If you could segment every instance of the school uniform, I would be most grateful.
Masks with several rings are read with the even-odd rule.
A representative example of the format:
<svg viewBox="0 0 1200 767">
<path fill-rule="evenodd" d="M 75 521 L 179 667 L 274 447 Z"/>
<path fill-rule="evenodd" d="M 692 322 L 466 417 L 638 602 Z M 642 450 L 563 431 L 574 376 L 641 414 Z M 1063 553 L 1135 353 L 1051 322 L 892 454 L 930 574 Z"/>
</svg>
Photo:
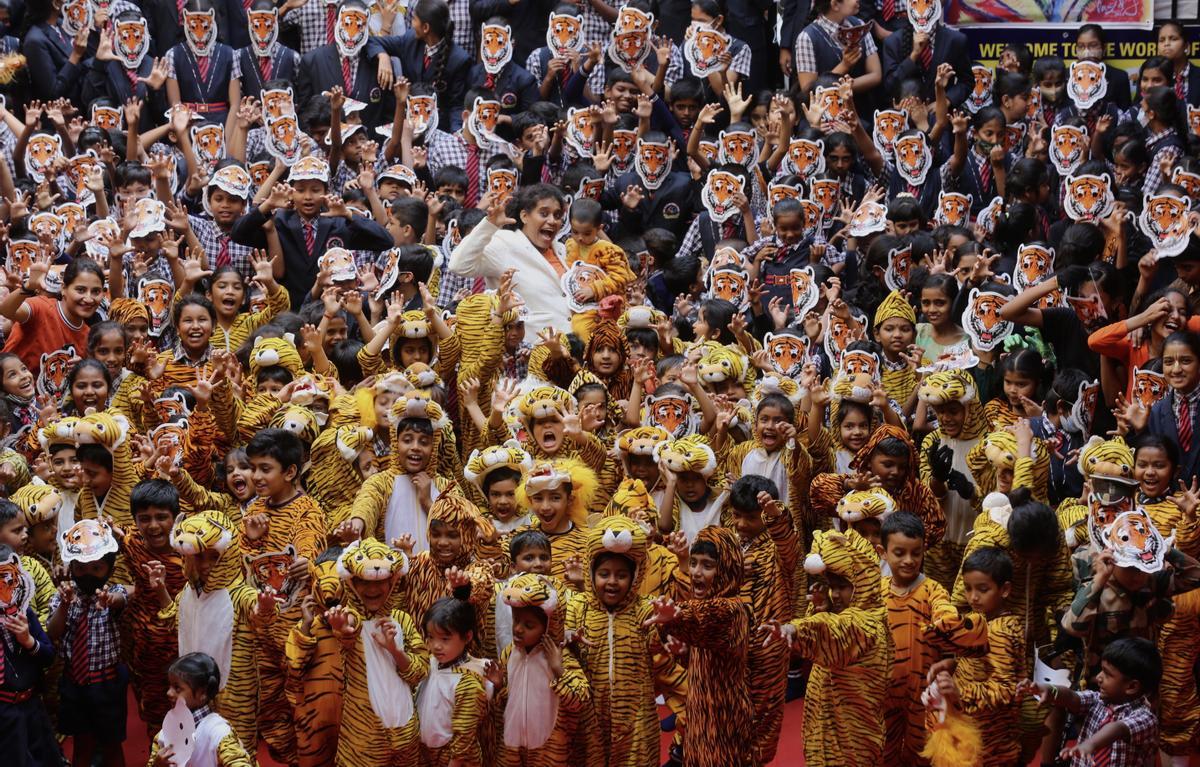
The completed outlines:
<svg viewBox="0 0 1200 767">
<path fill-rule="evenodd" d="M 316 282 L 318 273 L 317 259 L 331 247 L 341 247 L 351 250 L 383 251 L 393 247 L 393 239 L 387 230 L 367 217 L 353 215 L 348 219 L 340 217 L 319 217 L 306 223 L 294 209 L 274 212 L 276 228 L 281 243 L 285 269 L 281 284 L 288 290 L 293 310 L 298 310 Z M 231 232 L 234 242 L 258 248 L 266 248 L 266 236 L 262 227 L 267 220 L 258 206 L 253 206 L 250 211 L 235 222 Z M 305 231 L 308 226 L 312 227 L 313 245 L 311 249 L 307 245 Z"/>
<path fill-rule="evenodd" d="M 486 88 L 493 91 L 502 106 L 504 114 L 512 116 L 525 111 L 539 98 L 537 81 L 525 68 L 510 61 L 500 72 L 493 75 L 487 73 L 482 63 L 477 63 L 470 69 L 469 84 L 472 89 Z"/>
<path fill-rule="evenodd" d="M 812 7 L 812 0 L 779 0 L 778 14 L 781 19 L 779 29 L 778 42 L 780 49 L 794 51 L 794 43 L 801 31 L 806 26 Z M 690 5 L 684 7 L 684 19 L 690 19 Z M 793 72 L 785 73 L 789 80 L 794 81 L 795 77 Z M 682 35 L 675 41 L 679 43 L 682 39 Z"/>
<path fill-rule="evenodd" d="M 549 69 L 550 62 L 555 56 L 554 52 L 545 45 L 529 54 L 524 67 L 534 79 L 538 99 L 541 99 L 540 92 L 540 86 Z M 566 85 L 572 74 L 569 67 L 562 69 L 551 85 L 546 100 L 561 108 L 577 104 L 567 100 L 566 93 Z"/>
<path fill-rule="evenodd" d="M 62 754 L 39 693 L 42 677 L 55 655 L 54 645 L 41 626 L 32 608 L 27 608 L 25 613 L 35 645 L 32 650 L 25 650 L 6 629 L 0 628 L 0 652 L 4 658 L 0 669 L 0 753 L 4 754 L 5 763 L 14 767 L 43 767 L 61 763 Z"/>
<path fill-rule="evenodd" d="M 762 313 L 769 317 L 770 300 L 777 297 L 783 301 L 785 306 L 795 308 L 793 299 L 791 273 L 792 269 L 801 269 L 812 264 L 810 249 L 813 238 L 805 238 L 790 246 L 777 242 L 778 249 L 774 255 L 761 261 L 759 267 L 759 277 L 762 283 L 764 292 L 761 301 Z"/>
<path fill-rule="evenodd" d="M 1128 72 L 1123 68 L 1108 63 L 1106 67 L 1106 76 L 1107 87 L 1105 100 L 1113 104 L 1122 112 L 1128 110 L 1132 105 L 1131 90 L 1131 83 Z"/>
<path fill-rule="evenodd" d="M 793 62 L 797 72 L 824 74 L 831 72 L 842 61 L 843 49 L 835 36 L 840 28 L 856 26 L 862 23 L 861 19 L 854 17 L 847 18 L 839 26 L 824 16 L 819 16 L 801 31 L 793 47 Z M 859 44 L 863 49 L 861 58 L 848 74 L 855 78 L 866 75 L 866 60 L 878 51 L 872 36 L 868 33 Z M 860 93 L 855 95 L 856 108 L 860 117 L 870 125 L 877 99 L 873 93 Z"/>
<path fill-rule="evenodd" d="M 252 47 L 248 46 L 238 49 L 236 53 L 243 97 L 252 97 L 260 100 L 264 82 L 276 79 L 286 80 L 292 82 L 296 80 L 301 55 L 290 48 L 277 44 L 269 57 L 258 57 Z"/>
<path fill-rule="evenodd" d="M 205 63 L 192 52 L 185 43 L 174 46 L 168 53 L 168 66 L 174 71 L 169 73 L 177 82 L 181 102 L 210 122 L 223 123 L 232 107 L 228 102 L 230 81 L 233 73 L 233 49 L 218 42 Z"/>
<path fill-rule="evenodd" d="M 951 104 L 962 104 L 973 89 L 974 79 L 966 35 L 956 29 L 941 24 L 934 32 L 928 58 L 923 57 L 914 62 L 909 55 L 901 55 L 902 33 L 893 34 L 883 42 L 881 56 L 883 83 L 887 93 L 892 94 L 900 82 L 910 79 L 921 81 L 921 97 L 928 102 L 935 98 L 935 80 L 938 67 L 945 62 L 954 66 L 955 76 L 947 87 L 947 97 Z"/>
<path fill-rule="evenodd" d="M 226 0 L 223 4 L 219 0 L 215 5 L 219 8 L 218 15 L 218 26 L 220 33 L 220 40 L 236 50 L 250 45 L 250 41 L 247 12 L 249 3 L 242 0 Z"/>
<path fill-rule="evenodd" d="M 932 170 L 922 189 L 922 199 L 930 186 L 939 186 L 938 191 L 956 192 L 969 195 L 972 197 L 971 213 L 973 217 L 997 196 L 995 176 L 990 164 L 990 159 L 979 155 L 973 145 L 968 149 L 966 161 L 957 177 L 950 172 L 950 160 L 946 161 L 935 175 Z M 1011 170 L 1013 159 L 1011 154 L 1005 154 L 1005 170 Z M 934 210 L 936 210 L 937 192 L 933 192 Z M 926 217 L 931 218 L 933 213 L 927 210 Z"/>
<path fill-rule="evenodd" d="M 72 39 L 60 26 L 43 23 L 33 26 L 27 33 L 22 46 L 33 92 L 45 100 L 67 98 L 78 104 L 82 79 L 81 64 L 71 63 L 69 59 L 73 49 Z"/>
<path fill-rule="evenodd" d="M 477 31 L 486 20 L 496 16 L 503 17 L 510 26 L 513 51 L 513 61 L 524 61 L 538 47 L 544 45 L 547 27 L 547 16 L 554 4 L 548 4 L 540 0 L 517 0 L 516 4 L 508 0 L 471 0 L 471 13 L 474 27 Z"/>
<path fill-rule="evenodd" d="M 150 49 L 147 56 L 162 58 L 175 45 L 184 43 L 185 39 L 182 16 L 176 0 L 143 0 L 139 4 L 147 21 L 150 40 Z"/>
<path fill-rule="evenodd" d="M 639 236 L 649 228 L 662 228 L 669 230 L 678 238 L 682 238 L 687 230 L 696 206 L 696 187 L 688 173 L 671 171 L 657 190 L 648 190 L 636 172 L 632 169 L 619 179 L 615 189 L 606 189 L 601 201 L 606 207 L 618 209 L 618 234 L 613 236 L 614 240 L 627 236 Z M 639 186 L 645 195 L 637 208 L 631 211 L 621 204 L 620 196 L 629 185 Z"/>
<path fill-rule="evenodd" d="M 349 80 L 347 80 L 342 58 L 335 44 L 327 44 L 314 49 L 302 57 L 296 81 L 296 98 L 298 106 L 302 108 L 326 91 L 336 86 L 342 87 L 348 97 L 367 104 L 362 113 L 362 123 L 372 129 L 391 119 L 394 101 L 390 90 L 381 89 L 376 78 L 377 66 L 373 56 L 369 55 L 369 46 L 360 51 L 358 55 L 349 61 Z"/>
<path fill-rule="evenodd" d="M 729 0 L 724 15 L 724 31 L 732 38 L 745 44 L 752 53 L 750 72 L 744 78 L 747 82 L 743 86 L 744 92 L 755 93 L 767 87 L 774 71 L 778 71 L 778 57 L 769 55 L 768 47 L 773 29 L 769 29 L 767 23 L 767 15 L 776 4 L 771 0 Z"/>
<path fill-rule="evenodd" d="M 1183 71 L 1175 76 L 1174 88 L 1178 97 L 1182 94 L 1182 99 L 1191 106 L 1200 106 L 1200 67 L 1189 62 Z"/>
<path fill-rule="evenodd" d="M 373 62 L 381 52 L 399 60 L 402 75 L 414 83 L 419 82 L 430 83 L 437 91 L 440 127 L 451 132 L 461 127 L 461 114 L 465 107 L 463 103 L 471 68 L 471 57 L 460 47 L 445 39 L 430 50 L 410 29 L 401 36 L 369 37 L 365 50 L 367 57 Z M 435 82 L 436 67 L 440 46 L 450 44 L 442 77 Z"/>
<path fill-rule="evenodd" d="M 83 85 L 83 101 L 88 103 L 97 98 L 106 97 L 118 104 L 123 104 L 134 96 L 147 104 L 142 110 L 140 124 L 141 131 L 148 131 L 161 122 L 161 116 L 167 108 L 164 90 L 154 91 L 138 79 L 151 76 L 154 61 L 147 55 L 136 70 L 129 70 L 116 60 L 104 61 L 90 59 Z"/>
<path fill-rule="evenodd" d="M 950 190 L 950 186 L 944 186 L 944 181 L 936 165 L 936 154 L 933 166 L 926 175 L 925 182 L 918 187 L 910 185 L 900 174 L 891 161 L 885 161 L 885 166 L 888 178 L 887 187 L 888 192 L 887 199 L 890 200 L 903 193 L 912 195 L 918 202 L 921 208 L 923 217 L 927 220 L 931 220 L 937 208 L 939 194 L 944 189 Z M 964 168 L 963 175 L 967 175 L 968 170 Z"/>
<path fill-rule="evenodd" d="M 1161 435 L 1173 440 L 1179 447 L 1180 460 L 1179 465 L 1180 477 L 1193 477 L 1200 469 L 1200 388 L 1192 392 L 1190 396 L 1182 397 L 1178 391 L 1173 390 L 1151 408 L 1146 429 L 1148 433 Z M 1185 424 L 1184 433 L 1181 438 L 1180 426 Z M 1186 408 L 1182 402 L 1186 399 L 1187 403 Z"/>
</svg>

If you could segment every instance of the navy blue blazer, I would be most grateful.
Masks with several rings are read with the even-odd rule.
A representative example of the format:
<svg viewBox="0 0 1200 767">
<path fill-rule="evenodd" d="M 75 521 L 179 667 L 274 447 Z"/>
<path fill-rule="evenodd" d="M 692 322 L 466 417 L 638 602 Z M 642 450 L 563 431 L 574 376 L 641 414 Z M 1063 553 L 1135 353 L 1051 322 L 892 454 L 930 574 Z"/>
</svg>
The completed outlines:
<svg viewBox="0 0 1200 767">
<path fill-rule="evenodd" d="M 890 104 L 895 87 L 903 80 L 916 79 L 922 82 L 921 97 L 928 101 L 935 99 L 935 79 L 938 66 L 943 63 L 949 63 L 954 67 L 955 79 L 947 86 L 947 97 L 952 104 L 961 104 L 973 89 L 974 79 L 971 60 L 968 54 L 968 41 L 963 33 L 953 28 L 944 25 L 937 28 L 935 36 L 931 64 L 927 70 L 909 57 L 900 55 L 903 31 L 891 35 L 882 44 L 881 62 L 884 86 L 888 95 L 886 100 Z"/>
<path fill-rule="evenodd" d="M 511 115 L 526 111 L 539 97 L 537 80 L 522 66 L 511 60 L 497 75 L 493 89 L 502 106 L 505 113 Z M 481 63 L 476 63 L 471 69 L 469 77 L 470 87 L 474 89 L 484 88 L 488 74 Z"/>
<path fill-rule="evenodd" d="M 134 95 L 147 103 L 141 112 L 140 129 L 146 131 L 161 123 L 161 116 L 166 110 L 165 88 L 153 92 L 144 82 L 138 82 L 135 88 L 131 83 L 122 64 L 116 60 L 102 61 L 91 59 L 83 86 L 83 102 L 89 103 L 96 98 L 105 97 L 112 99 L 118 104 L 123 104 Z M 151 56 L 146 56 L 137 70 L 138 77 L 149 77 L 153 68 L 153 62 Z"/>
<path fill-rule="evenodd" d="M 523 65 L 533 51 L 544 45 L 549 14 L 557 3 L 544 0 L 517 0 L 516 4 L 507 0 L 471 0 L 471 14 L 477 35 L 480 27 L 487 19 L 498 16 L 505 18 L 512 30 L 513 54 L 513 61 Z"/>
<path fill-rule="evenodd" d="M 71 39 L 58 27 L 43 23 L 33 27 L 28 31 L 22 46 L 22 52 L 26 57 L 32 89 L 40 98 L 47 100 L 66 97 L 79 104 L 82 80 L 81 66 L 68 61 L 73 48 Z"/>
<path fill-rule="evenodd" d="M 635 170 L 631 170 L 618 179 L 614 187 L 606 191 L 602 201 L 608 207 L 618 209 L 618 233 L 614 239 L 625 236 L 639 236 L 649 228 L 663 228 L 670 231 L 681 241 L 688 228 L 696 208 L 696 191 L 690 175 L 685 172 L 672 171 L 657 190 L 647 190 Z M 641 187 L 645 195 L 636 209 L 631 212 L 620 203 L 620 194 L 631 185 Z"/>
<path fill-rule="evenodd" d="M 298 106 L 309 104 L 312 99 L 335 86 L 344 86 L 340 54 L 334 44 L 326 44 L 310 51 L 302 57 L 296 81 L 296 98 Z M 374 57 L 370 56 L 366 48 L 358 54 L 358 64 L 352 90 L 347 96 L 367 104 L 362 113 L 362 122 L 369 127 L 376 127 L 391 120 L 394 101 L 391 91 L 380 88 L 377 78 L 377 65 Z"/>
<path fill-rule="evenodd" d="M 1148 419 L 1146 432 L 1167 437 L 1179 445 L 1178 424 L 1175 412 L 1176 393 L 1172 391 L 1152 407 Z M 1191 411 L 1192 429 L 1192 436 L 1190 448 L 1186 453 L 1180 447 L 1180 476 L 1186 478 L 1195 476 L 1200 469 L 1200 406 Z"/>
<path fill-rule="evenodd" d="M 260 99 L 263 88 L 263 80 L 258 58 L 248 45 L 236 51 L 241 73 L 241 92 L 243 97 L 249 96 Z M 300 55 L 292 49 L 278 44 L 271 58 L 270 79 L 295 80 L 300 61 Z"/>
<path fill-rule="evenodd" d="M 293 310 L 299 310 L 315 283 L 319 272 L 317 264 L 318 257 L 331 247 L 341 247 L 352 250 L 384 251 L 394 246 L 394 240 L 387 230 L 367 217 L 353 215 L 349 219 L 338 217 L 318 217 L 316 227 L 314 254 L 310 257 L 306 247 L 300 215 L 292 210 L 281 210 L 274 213 L 275 226 L 281 242 L 285 268 L 281 283 L 289 291 Z M 257 248 L 266 248 L 266 235 L 262 228 L 267 219 L 257 205 L 234 223 L 231 233 L 234 242 Z"/>
<path fill-rule="evenodd" d="M 400 36 L 370 37 L 366 47 L 366 54 L 373 63 L 381 52 L 400 60 L 401 72 L 410 82 L 431 83 L 438 92 L 439 125 L 449 133 L 461 127 L 465 96 L 472 58 L 457 45 L 452 44 L 448 52 L 445 68 L 439 82 L 434 82 L 434 61 L 427 67 L 424 62 L 426 45 L 418 39 L 411 29 Z"/>
</svg>

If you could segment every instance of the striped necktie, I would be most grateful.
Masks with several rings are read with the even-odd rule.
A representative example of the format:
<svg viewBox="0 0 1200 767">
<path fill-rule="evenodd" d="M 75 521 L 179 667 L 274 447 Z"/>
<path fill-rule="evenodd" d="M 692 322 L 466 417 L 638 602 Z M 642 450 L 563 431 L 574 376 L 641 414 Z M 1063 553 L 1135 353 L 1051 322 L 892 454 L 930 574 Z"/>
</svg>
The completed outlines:
<svg viewBox="0 0 1200 767">
<path fill-rule="evenodd" d="M 1179 446 L 1184 453 L 1189 452 L 1192 444 L 1192 424 L 1191 405 L 1189 397 L 1185 395 L 1181 399 L 1178 417 L 1178 426 Z"/>
<path fill-rule="evenodd" d="M 72 642 L 71 673 L 73 680 L 78 684 L 86 684 L 90 678 L 89 661 L 90 599 L 80 599 L 80 617 L 74 628 L 74 634 Z"/>
</svg>

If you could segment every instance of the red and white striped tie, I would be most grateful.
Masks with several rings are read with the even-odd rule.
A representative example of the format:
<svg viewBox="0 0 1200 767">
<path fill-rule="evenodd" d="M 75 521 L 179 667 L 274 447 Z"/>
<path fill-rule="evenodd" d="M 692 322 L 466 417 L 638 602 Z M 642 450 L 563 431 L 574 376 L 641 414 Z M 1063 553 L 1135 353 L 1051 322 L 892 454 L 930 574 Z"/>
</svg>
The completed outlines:
<svg viewBox="0 0 1200 767">
<path fill-rule="evenodd" d="M 1181 401 L 1179 410 L 1178 427 L 1179 445 L 1181 450 L 1185 453 L 1190 451 L 1192 440 L 1192 419 L 1190 409 L 1190 402 L 1188 397 L 1184 396 Z"/>
</svg>

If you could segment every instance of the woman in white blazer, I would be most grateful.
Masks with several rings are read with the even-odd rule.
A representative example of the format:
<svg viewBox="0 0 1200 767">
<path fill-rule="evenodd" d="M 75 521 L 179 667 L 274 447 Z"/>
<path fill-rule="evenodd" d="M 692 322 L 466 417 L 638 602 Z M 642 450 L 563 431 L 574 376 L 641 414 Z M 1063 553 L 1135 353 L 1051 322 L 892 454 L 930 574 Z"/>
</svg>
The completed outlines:
<svg viewBox="0 0 1200 767">
<path fill-rule="evenodd" d="M 561 286 L 561 276 L 568 268 L 565 247 L 557 241 L 566 211 L 565 199 L 558 189 L 548 184 L 536 184 L 519 190 L 510 204 L 514 205 L 520 228 L 511 231 L 503 227 L 518 223 L 506 213 L 505 205 L 496 203 L 495 193 L 489 192 L 484 199 L 489 215 L 464 238 L 451 254 L 449 269 L 459 275 L 484 278 L 488 289 L 496 289 L 504 272 L 515 267 L 514 289 L 524 301 L 527 312 L 525 323 L 526 340 L 536 344 L 538 333 L 549 326 L 565 333 L 570 327 L 570 311 L 566 294 Z"/>
</svg>

